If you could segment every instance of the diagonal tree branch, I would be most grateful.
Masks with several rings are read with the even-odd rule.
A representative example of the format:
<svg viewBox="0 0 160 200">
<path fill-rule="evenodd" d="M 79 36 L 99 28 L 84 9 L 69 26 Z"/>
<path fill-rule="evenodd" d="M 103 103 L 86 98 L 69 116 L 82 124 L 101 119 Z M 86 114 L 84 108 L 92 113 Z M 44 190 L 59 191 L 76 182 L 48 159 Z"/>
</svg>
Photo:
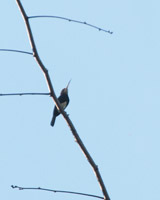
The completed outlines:
<svg viewBox="0 0 160 200">
<path fill-rule="evenodd" d="M 11 185 L 11 186 L 13 189 L 26 190 L 41 190 L 50 192 L 59 193 L 65 193 L 79 195 L 91 197 L 102 199 L 105 199 L 103 197 L 95 195 L 83 193 L 70 191 L 58 190 L 49 189 L 38 187 L 23 187 Z"/>
<path fill-rule="evenodd" d="M 96 29 L 100 31 L 107 32 L 105 33 L 113 34 L 113 32 L 109 30 L 106 30 L 97 26 L 90 24 L 86 22 L 81 21 L 68 18 L 59 16 L 44 15 L 39 15 L 35 16 L 31 16 L 27 17 L 30 19 L 37 18 L 54 18 L 64 20 L 71 22 L 82 24 Z"/>
<path fill-rule="evenodd" d="M 53 88 L 48 71 L 43 64 L 38 54 L 34 40 L 29 22 L 28 17 L 22 5 L 20 0 L 16 0 L 17 3 L 24 20 L 28 34 L 29 38 L 33 53 L 33 55 L 39 66 L 43 72 L 46 79 L 46 81 L 48 85 L 49 91 L 56 105 L 65 119 L 69 126 L 75 139 L 80 147 L 82 151 L 91 165 L 99 183 L 101 189 L 103 193 L 104 197 L 105 200 L 110 200 L 110 199 L 105 186 L 104 183 L 97 166 L 87 150 L 79 136 L 73 124 L 66 113 L 63 110 L 59 102 L 58 101 L 54 91 Z"/>
</svg>

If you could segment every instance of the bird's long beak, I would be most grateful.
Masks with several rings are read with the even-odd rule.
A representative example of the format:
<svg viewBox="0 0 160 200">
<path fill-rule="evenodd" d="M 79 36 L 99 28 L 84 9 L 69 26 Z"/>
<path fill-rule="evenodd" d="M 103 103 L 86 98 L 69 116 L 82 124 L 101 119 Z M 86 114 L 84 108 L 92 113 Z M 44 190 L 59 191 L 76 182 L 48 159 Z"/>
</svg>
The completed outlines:
<svg viewBox="0 0 160 200">
<path fill-rule="evenodd" d="M 67 85 L 66 89 L 68 90 L 69 85 L 71 81 L 72 80 L 70 80 Z"/>
</svg>

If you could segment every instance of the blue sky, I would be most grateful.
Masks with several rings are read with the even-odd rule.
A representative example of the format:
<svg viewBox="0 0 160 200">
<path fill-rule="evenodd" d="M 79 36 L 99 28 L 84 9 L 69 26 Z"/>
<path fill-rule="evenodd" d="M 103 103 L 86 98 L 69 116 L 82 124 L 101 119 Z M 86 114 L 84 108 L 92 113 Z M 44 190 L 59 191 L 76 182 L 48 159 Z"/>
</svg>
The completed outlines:
<svg viewBox="0 0 160 200">
<path fill-rule="evenodd" d="M 56 19 L 34 19 L 30 20 L 34 37 L 39 54 L 50 75 L 57 97 L 63 87 L 72 79 L 69 89 L 70 103 L 66 110 L 88 150 L 98 166 L 111 199 L 135 200 L 159 200 L 160 170 L 159 154 L 160 150 L 160 92 L 160 64 L 159 51 L 160 47 L 159 8 L 160 4 L 158 0 L 148 1 L 129 0 L 115 1 L 72 1 L 53 1 L 49 0 L 43 1 L 33 0 L 35 1 L 21 0 L 28 15 L 55 15 L 88 22 L 108 30 L 114 31 L 112 35 L 96 30 L 86 26 Z M 11 189 L 10 185 L 17 185 L 27 187 L 42 187 L 54 189 L 75 191 L 96 194 L 102 196 L 102 194 L 91 167 L 80 150 L 62 116 L 58 116 L 54 129 L 50 125 L 54 104 L 51 98 L 47 96 L 9 96 L 0 98 L 0 115 L 1 123 L 0 146 L 0 199 L 6 200 L 13 199 L 19 200 L 36 199 L 71 199 L 81 199 L 83 197 L 60 194 L 55 194 L 38 191 L 20 191 Z M 43 74 L 33 57 L 29 55 L 7 52 L 0 52 L 0 93 L 25 92 L 48 92 L 47 85 Z M 0 9 L 1 27 L 0 48 L 18 49 L 31 52 L 31 50 L 23 20 L 15 1 L 2 0 Z"/>
</svg>

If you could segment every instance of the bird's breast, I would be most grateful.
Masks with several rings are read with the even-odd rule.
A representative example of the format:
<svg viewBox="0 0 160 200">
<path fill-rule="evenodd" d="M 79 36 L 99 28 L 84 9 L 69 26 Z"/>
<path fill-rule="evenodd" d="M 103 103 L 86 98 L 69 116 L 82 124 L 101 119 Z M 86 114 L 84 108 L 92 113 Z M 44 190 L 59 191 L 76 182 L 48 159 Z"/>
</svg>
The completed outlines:
<svg viewBox="0 0 160 200">
<path fill-rule="evenodd" d="M 64 111 L 65 107 L 66 109 L 67 103 L 67 102 L 63 102 L 62 104 L 61 102 L 61 105 Z"/>
<path fill-rule="evenodd" d="M 67 102 L 62 102 L 64 103 L 60 103 L 63 110 L 66 108 L 67 104 Z M 58 106 L 57 109 L 58 113 L 60 113 Z"/>
</svg>

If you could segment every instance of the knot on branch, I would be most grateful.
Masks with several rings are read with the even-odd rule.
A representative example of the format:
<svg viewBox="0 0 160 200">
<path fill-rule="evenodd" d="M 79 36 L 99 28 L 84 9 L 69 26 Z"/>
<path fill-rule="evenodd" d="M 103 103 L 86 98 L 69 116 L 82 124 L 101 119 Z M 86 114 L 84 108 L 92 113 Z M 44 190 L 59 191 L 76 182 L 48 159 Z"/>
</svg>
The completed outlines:
<svg viewBox="0 0 160 200">
<path fill-rule="evenodd" d="M 98 165 L 96 165 L 95 170 L 98 171 L 99 169 L 98 170 Z"/>
</svg>

